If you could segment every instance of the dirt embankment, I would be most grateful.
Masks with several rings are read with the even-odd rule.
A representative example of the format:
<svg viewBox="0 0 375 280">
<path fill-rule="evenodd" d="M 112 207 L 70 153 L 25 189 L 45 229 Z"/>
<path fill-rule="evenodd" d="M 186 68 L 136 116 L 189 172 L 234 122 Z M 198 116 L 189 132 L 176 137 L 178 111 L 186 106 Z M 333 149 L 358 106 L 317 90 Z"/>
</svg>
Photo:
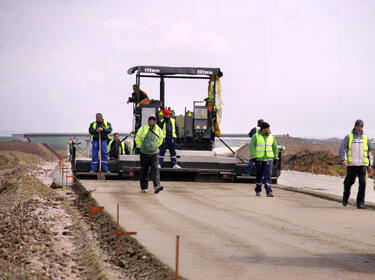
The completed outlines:
<svg viewBox="0 0 375 280">
<path fill-rule="evenodd" d="M 159 261 L 131 236 L 120 236 L 119 254 L 120 266 L 115 266 L 115 233 L 116 225 L 114 219 L 106 212 L 102 211 L 93 217 L 93 232 L 89 227 L 89 199 L 87 195 L 78 195 L 72 187 L 57 186 L 56 190 L 50 188 L 46 183 L 51 184 L 52 173 L 60 174 L 56 163 L 46 162 L 39 156 L 34 154 L 35 150 L 31 147 L 33 154 L 28 154 L 18 151 L 0 151 L 0 223 L 0 279 L 140 279 L 174 279 L 174 273 L 172 269 Z M 23 152 L 31 144 L 17 143 L 12 147 L 17 150 L 17 144 Z M 55 158 L 48 150 L 43 154 L 45 158 Z M 79 191 L 84 191 L 83 187 L 79 187 Z"/>
<path fill-rule="evenodd" d="M 31 154 L 40 157 L 39 161 L 42 160 L 49 161 L 53 161 L 58 159 L 58 156 L 56 152 L 47 145 L 45 144 L 37 143 L 15 142 L 1 142 L 0 145 L 0 151 L 6 151 L 10 152 L 11 151 L 22 152 L 26 154 Z M 24 156 L 23 159 L 27 160 Z M 1 171 L 1 166 L 0 169 Z"/>
<path fill-rule="evenodd" d="M 282 166 L 284 170 L 293 170 L 298 171 L 309 172 L 315 174 L 322 174 L 336 176 L 345 176 L 346 172 L 346 168 L 340 163 L 338 156 L 326 151 L 318 151 L 314 152 L 308 151 L 302 151 L 304 152 L 299 152 L 293 155 L 288 155 L 284 160 Z"/>
</svg>

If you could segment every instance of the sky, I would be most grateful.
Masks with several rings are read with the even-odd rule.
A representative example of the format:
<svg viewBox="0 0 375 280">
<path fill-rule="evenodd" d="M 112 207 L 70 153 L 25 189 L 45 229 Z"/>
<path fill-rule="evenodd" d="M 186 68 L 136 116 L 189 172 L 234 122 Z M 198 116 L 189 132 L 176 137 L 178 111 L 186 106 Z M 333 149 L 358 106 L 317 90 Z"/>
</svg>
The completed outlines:
<svg viewBox="0 0 375 280">
<path fill-rule="evenodd" d="M 12 1 L 0 0 L 0 112 L 0 131 L 49 132 L 87 132 L 90 122 L 95 121 L 95 113 L 102 112 L 105 119 L 112 124 L 114 131 L 129 132 L 132 126 L 132 106 L 126 103 L 136 76 L 126 74 L 127 69 L 136 65 L 152 65 L 206 67 L 220 67 L 224 75 L 221 80 L 223 103 L 221 133 L 247 133 L 261 117 L 270 123 L 273 134 L 288 134 L 292 136 L 321 138 L 342 137 L 350 132 L 356 119 L 364 119 L 365 131 L 370 137 L 375 137 L 375 1 L 347 0 L 217 1 L 98 1 L 56 1 Z M 177 114 L 183 114 L 185 107 L 192 110 L 193 100 L 202 100 L 207 97 L 207 81 L 168 80 L 166 84 L 166 105 L 174 108 Z M 140 87 L 157 100 L 159 87 L 158 80 L 144 79 Z"/>
</svg>

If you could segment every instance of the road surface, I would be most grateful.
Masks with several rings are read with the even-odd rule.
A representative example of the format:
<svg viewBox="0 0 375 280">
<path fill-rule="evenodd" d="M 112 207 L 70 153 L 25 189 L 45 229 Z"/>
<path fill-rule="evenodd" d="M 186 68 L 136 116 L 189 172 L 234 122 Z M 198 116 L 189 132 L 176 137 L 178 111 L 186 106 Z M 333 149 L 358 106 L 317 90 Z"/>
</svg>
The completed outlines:
<svg viewBox="0 0 375 280">
<path fill-rule="evenodd" d="M 117 203 L 120 203 L 120 223 L 127 231 L 138 231 L 136 238 L 164 263 L 174 267 L 175 249 L 175 236 L 180 234 L 180 269 L 181 275 L 189 279 L 209 280 L 228 279 L 345 279 L 375 279 L 375 211 L 370 209 L 360 210 L 350 206 L 344 208 L 340 203 L 274 188 L 275 198 L 267 198 L 263 192 L 261 197 L 256 197 L 251 184 L 183 182 L 163 182 L 166 190 L 157 195 L 151 193 L 141 194 L 138 181 L 109 181 L 81 180 L 82 184 L 89 190 L 95 189 L 93 196 L 105 209 L 115 217 Z"/>
</svg>

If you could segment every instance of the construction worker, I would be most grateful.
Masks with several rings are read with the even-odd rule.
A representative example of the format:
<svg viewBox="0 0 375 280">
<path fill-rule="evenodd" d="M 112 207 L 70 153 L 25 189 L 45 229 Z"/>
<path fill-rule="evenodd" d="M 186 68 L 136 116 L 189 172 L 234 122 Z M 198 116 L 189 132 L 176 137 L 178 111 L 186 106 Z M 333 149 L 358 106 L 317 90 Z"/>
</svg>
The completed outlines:
<svg viewBox="0 0 375 280">
<path fill-rule="evenodd" d="M 150 100 L 146 93 L 142 90 L 135 84 L 133 86 L 133 92 L 131 97 L 129 97 L 127 103 L 136 103 L 137 107 L 138 107 L 141 105 L 145 105 L 150 103 Z"/>
<path fill-rule="evenodd" d="M 153 181 L 154 189 L 155 194 L 163 190 L 163 188 L 160 184 L 160 175 L 158 166 L 159 158 L 159 148 L 163 141 L 163 133 L 159 126 L 156 123 L 156 117 L 152 115 L 148 119 L 148 123 L 144 126 L 139 128 L 136 135 L 136 145 L 140 150 L 141 175 L 140 180 L 141 191 L 144 193 L 147 193 L 148 185 L 148 169 L 151 168 L 151 177 Z"/>
<path fill-rule="evenodd" d="M 110 140 L 108 144 L 108 150 L 109 158 L 112 160 L 117 160 L 119 159 L 119 155 L 122 155 L 126 153 L 126 150 L 124 141 L 121 141 L 119 133 L 114 133 L 114 135 L 113 139 Z"/>
<path fill-rule="evenodd" d="M 103 119 L 102 113 L 96 113 L 96 121 L 91 123 L 89 127 L 89 132 L 92 136 L 91 135 L 92 145 L 92 157 L 91 168 L 90 173 L 95 173 L 98 169 L 98 158 L 99 150 L 101 150 L 102 172 L 108 172 L 107 151 L 107 141 L 112 130 L 111 124 Z M 101 141 L 101 146 L 99 149 L 99 134 Z"/>
<path fill-rule="evenodd" d="M 179 127 L 175 119 L 170 117 L 170 110 L 164 108 L 163 113 L 163 119 L 159 122 L 159 126 L 163 129 L 164 139 L 163 143 L 160 148 L 159 159 L 159 167 L 160 169 L 163 164 L 164 158 L 166 150 L 169 149 L 173 168 L 181 168 L 177 163 L 177 157 L 175 147 L 176 140 L 179 141 Z"/>
<path fill-rule="evenodd" d="M 273 160 L 278 160 L 278 152 L 277 143 L 275 138 L 270 132 L 270 126 L 267 122 L 263 122 L 260 127 L 259 131 L 252 136 L 250 143 L 250 152 L 252 161 L 255 163 L 256 171 L 256 189 L 255 187 L 256 196 L 260 196 L 262 186 L 262 182 L 264 182 L 264 188 L 265 188 L 267 197 L 273 197 L 273 194 L 271 186 L 272 181 L 271 179 L 273 163 Z"/>
<path fill-rule="evenodd" d="M 356 202 L 358 209 L 365 209 L 365 196 L 367 171 L 372 171 L 373 158 L 371 141 L 368 138 L 363 132 L 364 123 L 360 119 L 355 122 L 352 132 L 348 135 L 346 135 L 341 144 L 339 150 L 339 156 L 343 166 L 347 167 L 347 173 L 344 182 L 343 202 L 342 200 L 343 207 L 347 205 L 350 194 L 351 187 L 354 183 L 357 175 L 359 179 L 359 185 Z"/>
<path fill-rule="evenodd" d="M 255 133 L 259 131 L 261 124 L 265 122 L 264 121 L 263 119 L 259 119 L 257 122 L 257 126 L 251 129 L 248 135 L 251 139 L 252 137 Z M 250 158 L 249 162 L 248 167 L 246 170 L 246 174 L 247 172 L 250 176 L 254 168 L 255 167 L 253 162 L 251 158 Z"/>
</svg>

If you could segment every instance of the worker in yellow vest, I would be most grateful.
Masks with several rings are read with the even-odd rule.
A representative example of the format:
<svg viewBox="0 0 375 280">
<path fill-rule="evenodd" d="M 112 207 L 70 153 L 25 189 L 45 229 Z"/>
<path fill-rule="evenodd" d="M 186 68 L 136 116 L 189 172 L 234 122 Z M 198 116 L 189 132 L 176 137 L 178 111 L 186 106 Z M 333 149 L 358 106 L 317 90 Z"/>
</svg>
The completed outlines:
<svg viewBox="0 0 375 280">
<path fill-rule="evenodd" d="M 272 175 L 273 161 L 278 159 L 278 152 L 277 143 L 275 138 L 270 132 L 270 126 L 267 122 L 263 122 L 260 127 L 259 131 L 252 136 L 250 143 L 250 152 L 252 161 L 255 163 L 256 171 L 256 186 L 255 188 L 256 196 L 260 196 L 262 188 L 262 183 L 263 181 L 267 197 L 273 197 L 273 194 L 271 186 L 272 181 L 271 177 Z"/>
<path fill-rule="evenodd" d="M 119 133 L 114 133 L 113 139 L 110 140 L 108 144 L 108 154 L 110 159 L 113 160 L 117 160 L 119 159 L 119 155 L 123 155 L 126 154 L 126 150 L 125 143 L 124 141 L 121 141 Z"/>
<path fill-rule="evenodd" d="M 170 110 L 164 108 L 163 113 L 163 119 L 159 123 L 159 125 L 162 129 L 164 135 L 164 139 L 163 143 L 160 148 L 159 159 L 159 168 L 162 167 L 166 150 L 169 149 L 170 153 L 171 161 L 173 168 L 181 168 L 177 162 L 177 157 L 175 147 L 176 141 L 180 141 L 179 127 L 175 119 L 170 116 L 171 115 Z"/>
<path fill-rule="evenodd" d="M 91 123 L 89 127 L 89 133 L 91 134 L 92 146 L 92 160 L 90 173 L 95 173 L 98 169 L 98 155 L 100 149 L 101 150 L 102 172 L 108 172 L 107 151 L 107 142 L 109 138 L 109 134 L 111 133 L 112 129 L 111 124 L 103 119 L 102 113 L 96 113 L 96 121 Z M 99 135 L 101 140 L 101 148 L 99 149 Z"/>
<path fill-rule="evenodd" d="M 348 135 L 346 135 L 341 144 L 339 150 L 339 156 L 343 166 L 347 167 L 347 173 L 344 181 L 343 206 L 347 205 L 350 194 L 351 187 L 354 183 L 357 175 L 359 179 L 359 185 L 356 202 L 358 209 L 365 209 L 365 197 L 366 183 L 367 171 L 372 171 L 373 158 L 371 141 L 368 138 L 363 132 L 363 121 L 359 119 L 355 123 L 352 132 Z"/>
<path fill-rule="evenodd" d="M 140 159 L 141 169 L 140 184 L 142 193 L 147 193 L 148 187 L 148 171 L 150 167 L 150 176 L 153 181 L 155 194 L 163 190 L 163 186 L 160 186 L 160 174 L 158 166 L 159 158 L 159 147 L 163 142 L 164 136 L 162 131 L 156 123 L 156 117 L 152 115 L 148 118 L 148 124 L 138 129 L 135 140 L 137 148 L 140 149 Z"/>
</svg>

